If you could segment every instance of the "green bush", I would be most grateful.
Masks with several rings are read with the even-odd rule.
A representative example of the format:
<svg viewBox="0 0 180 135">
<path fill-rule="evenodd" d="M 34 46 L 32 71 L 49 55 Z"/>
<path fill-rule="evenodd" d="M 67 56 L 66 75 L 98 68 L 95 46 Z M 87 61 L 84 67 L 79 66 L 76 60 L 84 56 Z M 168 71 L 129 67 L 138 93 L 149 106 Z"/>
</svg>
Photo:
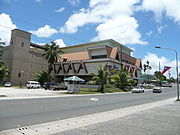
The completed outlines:
<svg viewBox="0 0 180 135">
<path fill-rule="evenodd" d="M 105 84 L 105 88 L 115 88 L 114 84 L 108 83 L 109 84 Z"/>
</svg>

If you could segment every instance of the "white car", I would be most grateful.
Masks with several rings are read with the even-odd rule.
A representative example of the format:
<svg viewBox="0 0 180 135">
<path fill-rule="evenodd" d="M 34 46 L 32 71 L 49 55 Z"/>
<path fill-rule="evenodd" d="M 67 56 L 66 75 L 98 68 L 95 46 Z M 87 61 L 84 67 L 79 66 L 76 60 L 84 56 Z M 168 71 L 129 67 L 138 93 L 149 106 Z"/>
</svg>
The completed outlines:
<svg viewBox="0 0 180 135">
<path fill-rule="evenodd" d="M 132 93 L 144 93 L 144 88 L 138 87 L 136 87 L 132 89 Z"/>
<path fill-rule="evenodd" d="M 161 93 L 162 92 L 161 87 L 157 87 L 159 86 L 153 88 L 153 93 Z"/>
<path fill-rule="evenodd" d="M 5 82 L 4 85 L 4 87 L 11 87 L 11 82 Z"/>
<path fill-rule="evenodd" d="M 28 81 L 26 85 L 28 89 L 32 89 L 39 88 L 41 87 L 40 83 L 36 81 Z"/>
</svg>

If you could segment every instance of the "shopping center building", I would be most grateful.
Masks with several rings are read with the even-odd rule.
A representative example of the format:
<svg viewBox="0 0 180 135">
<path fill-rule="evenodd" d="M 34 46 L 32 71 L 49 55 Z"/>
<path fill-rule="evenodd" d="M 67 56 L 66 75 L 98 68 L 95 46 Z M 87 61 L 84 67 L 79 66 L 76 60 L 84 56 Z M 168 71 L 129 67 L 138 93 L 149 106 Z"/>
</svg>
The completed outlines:
<svg viewBox="0 0 180 135">
<path fill-rule="evenodd" d="M 132 50 L 125 46 L 112 39 L 107 39 L 109 40 L 105 40 L 76 45 L 64 47 L 60 49 L 62 49 L 64 53 L 60 55 L 61 59 L 55 65 L 51 72 L 52 76 L 52 80 L 56 82 L 61 82 L 64 78 L 75 75 L 86 80 L 87 81 L 91 78 L 90 73 L 94 73 L 97 74 L 97 68 L 101 65 L 106 66 L 108 70 L 110 75 L 112 70 L 120 71 L 122 67 L 127 70 L 135 79 L 140 75 L 142 66 L 141 65 L 141 59 L 138 59 L 131 56 Z M 43 70 L 47 70 L 48 64 L 42 55 L 44 52 L 44 46 L 38 45 L 31 42 L 31 33 L 30 33 L 17 29 L 12 30 L 10 45 L 4 48 L 4 55 L 2 59 L 7 65 L 10 70 L 10 81 L 15 85 L 19 85 L 20 83 L 25 84 L 28 80 L 32 80 L 35 74 L 39 71 Z"/>
</svg>

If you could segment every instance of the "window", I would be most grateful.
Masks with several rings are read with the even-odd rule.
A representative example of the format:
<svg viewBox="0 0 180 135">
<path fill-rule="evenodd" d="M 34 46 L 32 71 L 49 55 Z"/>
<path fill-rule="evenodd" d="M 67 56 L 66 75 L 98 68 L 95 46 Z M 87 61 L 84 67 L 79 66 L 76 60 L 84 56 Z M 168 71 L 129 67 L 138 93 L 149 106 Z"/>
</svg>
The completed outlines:
<svg viewBox="0 0 180 135">
<path fill-rule="evenodd" d="M 20 78 L 21 77 L 21 73 L 18 73 L 18 77 Z"/>
<path fill-rule="evenodd" d="M 21 46 L 24 47 L 24 42 L 23 43 L 22 41 Z"/>
<path fill-rule="evenodd" d="M 96 59 L 103 58 L 107 58 L 107 55 L 95 55 L 97 56 L 92 56 L 92 59 Z"/>
</svg>

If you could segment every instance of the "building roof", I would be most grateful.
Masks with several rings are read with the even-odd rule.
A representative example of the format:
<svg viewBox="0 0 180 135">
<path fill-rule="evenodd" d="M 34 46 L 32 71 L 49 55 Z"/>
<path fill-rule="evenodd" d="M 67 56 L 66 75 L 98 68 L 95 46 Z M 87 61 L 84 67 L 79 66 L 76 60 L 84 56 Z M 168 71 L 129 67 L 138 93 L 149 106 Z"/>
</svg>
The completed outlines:
<svg viewBox="0 0 180 135">
<path fill-rule="evenodd" d="M 69 61 L 82 60 L 88 60 L 89 58 L 89 56 L 88 51 L 85 51 L 81 52 L 76 52 L 72 53 L 62 54 L 60 55 L 61 59 L 66 58 L 68 62 Z"/>
<path fill-rule="evenodd" d="M 106 39 L 108 40 L 103 40 L 99 41 L 91 42 L 81 44 L 69 46 L 63 47 L 60 49 L 74 48 L 75 47 L 88 46 L 92 44 L 95 44 L 105 42 L 111 42 L 115 44 L 118 44 L 119 46 L 123 46 L 123 48 L 125 48 L 132 52 L 133 50 L 127 47 L 112 39 Z"/>
</svg>

